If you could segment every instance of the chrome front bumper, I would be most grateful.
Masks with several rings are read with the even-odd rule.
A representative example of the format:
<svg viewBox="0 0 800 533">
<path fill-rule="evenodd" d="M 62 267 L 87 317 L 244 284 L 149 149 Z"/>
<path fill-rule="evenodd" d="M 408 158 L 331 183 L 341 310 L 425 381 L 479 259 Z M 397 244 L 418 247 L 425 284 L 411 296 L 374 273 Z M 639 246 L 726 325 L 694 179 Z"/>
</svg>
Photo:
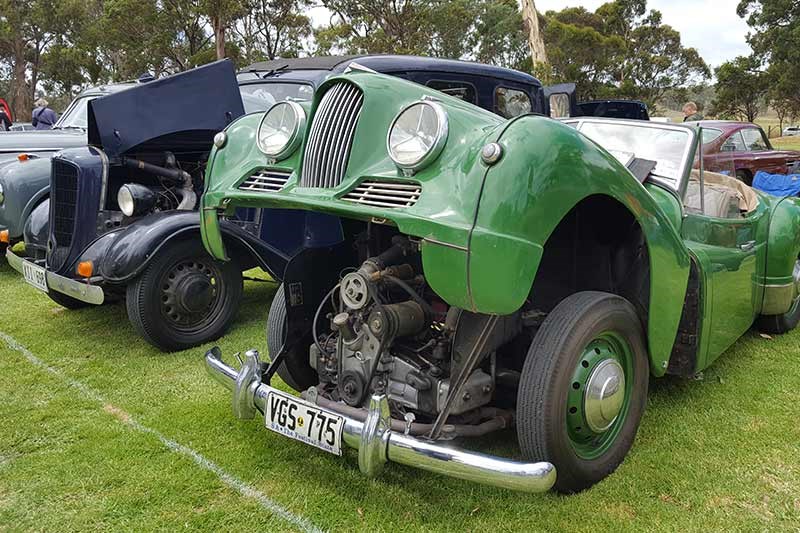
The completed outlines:
<svg viewBox="0 0 800 533">
<path fill-rule="evenodd" d="M 84 302 L 95 305 L 101 305 L 104 301 L 104 293 L 101 287 L 61 276 L 46 270 L 46 278 L 48 289 L 54 291 L 58 292 Z M 10 266 L 23 276 L 23 263 L 39 266 L 32 262 L 22 258 L 13 253 L 9 247 L 6 251 L 6 258 Z"/>
<path fill-rule="evenodd" d="M 374 395 L 371 399 L 367 419 L 363 422 L 346 416 L 343 437 L 344 444 L 359 451 L 359 467 L 364 474 L 375 477 L 386 462 L 390 461 L 457 478 L 507 489 L 529 492 L 544 492 L 552 487 L 556 479 L 556 468 L 549 462 L 524 463 L 474 452 L 461 450 L 431 441 L 427 441 L 390 430 L 390 418 L 388 401 L 384 395 Z M 245 419 L 253 418 L 257 410 L 263 413 L 266 408 L 266 399 L 271 387 L 261 382 L 261 365 L 256 352 L 249 352 L 239 372 L 222 361 L 220 349 L 214 348 L 206 354 L 205 361 L 207 369 L 213 378 L 232 392 L 234 416 Z"/>
</svg>

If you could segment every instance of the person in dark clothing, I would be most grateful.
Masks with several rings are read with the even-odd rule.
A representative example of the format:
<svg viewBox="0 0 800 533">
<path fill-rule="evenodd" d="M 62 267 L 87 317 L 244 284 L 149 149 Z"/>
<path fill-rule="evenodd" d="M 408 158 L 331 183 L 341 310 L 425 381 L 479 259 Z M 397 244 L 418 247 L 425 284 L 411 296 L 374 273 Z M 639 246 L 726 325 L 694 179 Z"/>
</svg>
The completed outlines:
<svg viewBox="0 0 800 533">
<path fill-rule="evenodd" d="M 8 115 L 7 115 L 4 107 L 0 106 L 0 131 L 9 131 L 12 125 L 12 123 Z"/>
<path fill-rule="evenodd" d="M 53 110 L 48 107 L 48 102 L 43 98 L 39 98 L 35 103 L 37 107 L 34 110 L 32 114 L 32 125 L 38 130 L 47 130 L 51 129 L 58 119 L 57 115 Z"/>
<path fill-rule="evenodd" d="M 700 121 L 704 119 L 703 115 L 699 113 L 698 107 L 696 103 L 692 102 L 687 102 L 683 107 L 684 118 L 683 122 L 687 122 Z"/>
</svg>

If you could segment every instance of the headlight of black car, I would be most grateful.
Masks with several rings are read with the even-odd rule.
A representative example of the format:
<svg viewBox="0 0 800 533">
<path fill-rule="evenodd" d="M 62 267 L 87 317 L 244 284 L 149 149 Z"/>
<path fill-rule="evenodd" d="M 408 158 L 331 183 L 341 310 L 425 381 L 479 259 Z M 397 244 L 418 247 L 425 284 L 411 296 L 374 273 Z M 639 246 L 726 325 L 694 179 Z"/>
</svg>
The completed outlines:
<svg viewBox="0 0 800 533">
<path fill-rule="evenodd" d="M 275 104 L 266 112 L 259 126 L 257 134 L 257 143 L 260 150 L 266 155 L 277 160 L 284 159 L 293 153 L 300 143 L 306 117 L 303 109 L 298 103 L 291 101 L 283 101 Z"/>
<path fill-rule="evenodd" d="M 387 150 L 392 160 L 399 168 L 414 171 L 418 171 L 436 159 L 445 145 L 448 133 L 448 120 L 446 112 L 437 101 L 423 100 L 411 104 L 402 110 L 393 121 L 387 136 Z"/>
<path fill-rule="evenodd" d="M 117 196 L 118 205 L 125 216 L 129 217 L 146 213 L 152 210 L 156 201 L 155 193 L 149 188 L 140 184 L 125 184 L 120 189 Z"/>
</svg>

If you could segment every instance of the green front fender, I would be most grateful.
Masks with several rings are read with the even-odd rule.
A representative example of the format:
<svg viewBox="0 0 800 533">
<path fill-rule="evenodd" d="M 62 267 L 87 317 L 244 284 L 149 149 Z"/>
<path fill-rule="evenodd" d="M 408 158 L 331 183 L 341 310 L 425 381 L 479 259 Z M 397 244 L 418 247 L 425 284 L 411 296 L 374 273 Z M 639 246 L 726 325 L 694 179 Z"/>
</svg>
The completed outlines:
<svg viewBox="0 0 800 533">
<path fill-rule="evenodd" d="M 584 199 L 596 195 L 609 196 L 625 206 L 640 224 L 646 238 L 650 261 L 650 303 L 648 325 L 648 339 L 652 373 L 660 377 L 666 370 L 681 316 L 690 267 L 690 257 L 672 222 L 652 196 L 610 155 L 571 127 L 543 117 L 525 116 L 509 124 L 500 140 L 505 155 L 486 174 L 475 226 L 470 239 L 468 275 L 470 294 L 474 308 L 487 312 L 506 314 L 516 311 L 529 295 L 548 239 L 563 218 Z"/>
</svg>

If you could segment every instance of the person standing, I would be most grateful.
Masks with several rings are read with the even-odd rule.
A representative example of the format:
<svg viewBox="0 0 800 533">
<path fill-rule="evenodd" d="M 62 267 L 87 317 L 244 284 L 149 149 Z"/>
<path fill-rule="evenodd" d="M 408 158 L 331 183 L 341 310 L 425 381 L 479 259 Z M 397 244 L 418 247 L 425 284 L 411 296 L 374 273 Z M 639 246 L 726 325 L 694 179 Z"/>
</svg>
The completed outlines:
<svg viewBox="0 0 800 533">
<path fill-rule="evenodd" d="M 700 121 L 704 119 L 703 115 L 699 113 L 698 108 L 696 103 L 692 102 L 687 102 L 683 107 L 684 118 L 683 122 Z"/>
<path fill-rule="evenodd" d="M 0 131 L 9 131 L 12 125 L 12 123 L 3 106 L 0 106 Z"/>
<path fill-rule="evenodd" d="M 49 108 L 47 100 L 40 98 L 35 103 L 36 107 L 32 114 L 32 125 L 38 130 L 47 130 L 51 129 L 58 119 L 57 115 L 53 110 Z"/>
</svg>

